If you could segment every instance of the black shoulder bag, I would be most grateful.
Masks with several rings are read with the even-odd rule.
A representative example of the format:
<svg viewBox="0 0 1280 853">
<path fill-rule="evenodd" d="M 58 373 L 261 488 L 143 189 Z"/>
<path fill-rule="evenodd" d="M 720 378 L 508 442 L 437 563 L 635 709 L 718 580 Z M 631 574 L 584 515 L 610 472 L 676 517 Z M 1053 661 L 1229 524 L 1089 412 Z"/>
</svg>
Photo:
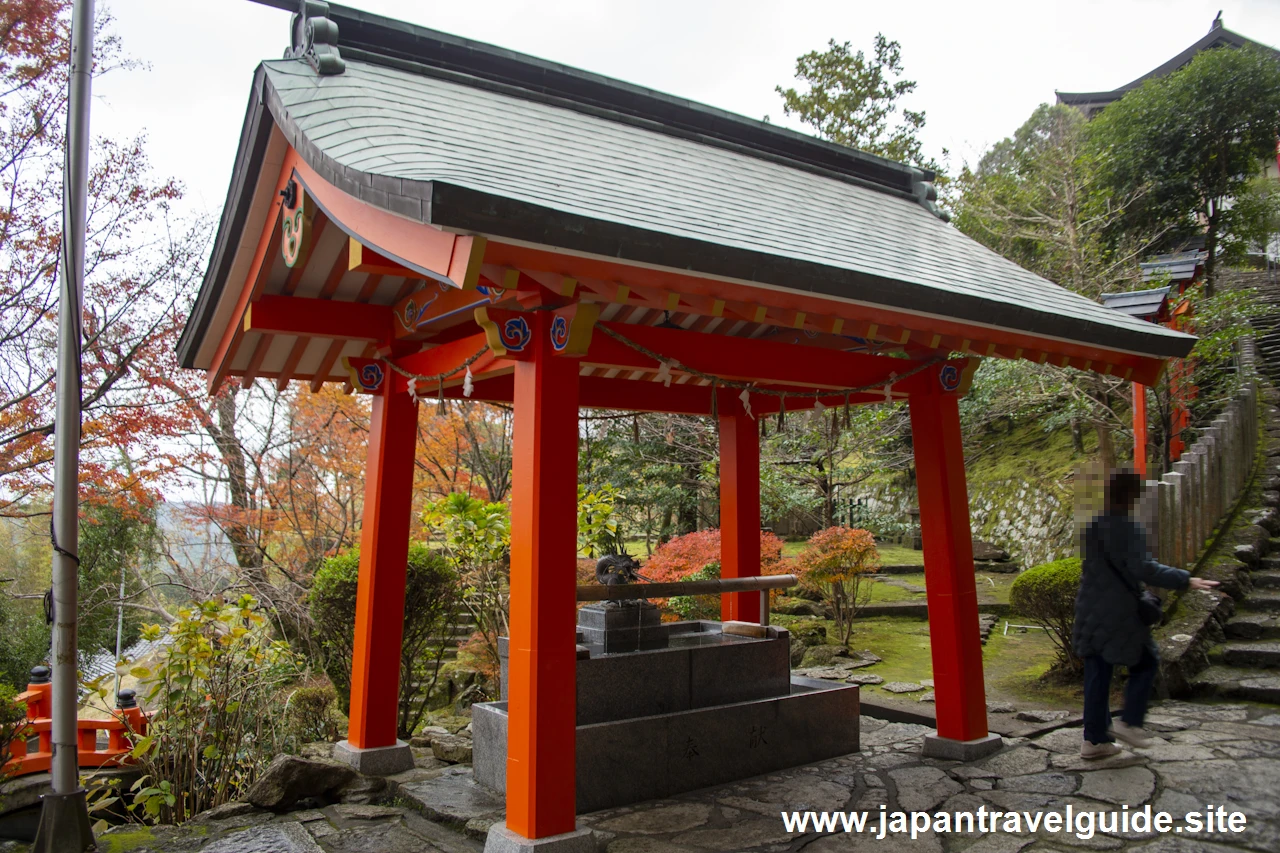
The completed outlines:
<svg viewBox="0 0 1280 853">
<path fill-rule="evenodd" d="M 1112 562 L 1109 555 L 1105 555 L 1105 560 L 1108 566 L 1115 574 L 1122 584 L 1136 599 L 1138 617 L 1145 626 L 1151 627 L 1159 624 L 1163 616 L 1163 603 L 1155 594 L 1146 589 L 1142 588 L 1136 590 L 1128 584 L 1124 575 Z"/>
</svg>

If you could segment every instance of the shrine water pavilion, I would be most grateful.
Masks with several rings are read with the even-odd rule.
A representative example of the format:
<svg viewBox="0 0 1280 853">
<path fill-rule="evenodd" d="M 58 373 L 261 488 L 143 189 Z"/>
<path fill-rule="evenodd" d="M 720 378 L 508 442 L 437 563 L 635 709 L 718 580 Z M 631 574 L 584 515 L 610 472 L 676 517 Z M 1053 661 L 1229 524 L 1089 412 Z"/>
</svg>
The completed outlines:
<svg viewBox="0 0 1280 853">
<path fill-rule="evenodd" d="M 418 401 L 460 397 L 514 406 L 505 842 L 491 834 L 489 849 L 521 849 L 575 834 L 576 478 L 581 407 L 705 416 L 719 420 L 723 578 L 760 574 L 759 418 L 781 410 L 907 402 L 916 462 L 938 726 L 923 747 L 934 755 L 974 758 L 1000 743 L 987 727 L 975 581 L 958 405 L 981 358 L 1025 359 L 1153 384 L 1167 359 L 1188 354 L 1194 338 L 1104 307 L 1022 269 L 958 232 L 936 205 L 931 173 L 658 92 L 466 39 L 316 0 L 264 0 L 295 13 L 287 58 L 262 62 L 255 71 L 233 174 L 206 277 L 178 348 L 182 366 L 206 371 L 210 394 L 230 383 L 338 383 L 372 398 L 348 738 L 337 753 L 366 772 L 402 770 L 409 748 L 396 738 L 396 710 Z M 723 619 L 758 622 L 761 592 L 725 594 Z"/>
</svg>

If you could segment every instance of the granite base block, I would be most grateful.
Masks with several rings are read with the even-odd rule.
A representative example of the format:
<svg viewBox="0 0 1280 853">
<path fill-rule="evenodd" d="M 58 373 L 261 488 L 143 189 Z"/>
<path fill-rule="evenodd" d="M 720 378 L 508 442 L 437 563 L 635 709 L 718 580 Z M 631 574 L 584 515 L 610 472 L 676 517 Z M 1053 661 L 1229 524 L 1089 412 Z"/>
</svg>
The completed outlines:
<svg viewBox="0 0 1280 853">
<path fill-rule="evenodd" d="M 1003 746 L 1003 740 L 999 734 L 991 733 L 982 738 L 963 741 L 937 736 L 936 730 L 924 736 L 922 754 L 926 757 L 967 762 L 980 759 L 999 751 Z"/>
<path fill-rule="evenodd" d="M 605 654 L 612 654 L 637 651 L 665 649 L 668 644 L 668 632 L 665 626 L 659 625 L 623 628 L 595 628 L 583 625 L 580 629 L 588 646 L 600 646 Z"/>
<path fill-rule="evenodd" d="M 576 726 L 576 809 L 582 813 L 664 797 L 856 752 L 859 748 L 858 687 L 796 678 L 783 696 L 595 724 Z M 506 703 L 481 703 L 473 706 L 474 769 L 476 781 L 497 791 L 505 790 L 508 717 Z"/>
<path fill-rule="evenodd" d="M 399 740 L 392 746 L 369 748 L 360 748 L 353 746 L 347 739 L 334 744 L 333 755 L 335 759 L 351 766 L 363 775 L 378 776 L 387 776 L 413 769 L 414 765 L 413 755 L 409 744 Z"/>
<path fill-rule="evenodd" d="M 610 630 L 654 626 L 661 624 L 660 612 L 656 606 L 647 604 L 614 607 L 599 605 L 588 605 L 578 611 L 578 629 L 590 628 Z"/>
<path fill-rule="evenodd" d="M 506 827 L 505 823 L 497 823 L 490 827 L 484 848 L 484 853 L 524 853 L 524 851 L 539 851 L 539 853 L 596 853 L 598 845 L 591 831 L 580 826 L 572 832 L 536 839 L 530 839 L 513 832 Z"/>
</svg>

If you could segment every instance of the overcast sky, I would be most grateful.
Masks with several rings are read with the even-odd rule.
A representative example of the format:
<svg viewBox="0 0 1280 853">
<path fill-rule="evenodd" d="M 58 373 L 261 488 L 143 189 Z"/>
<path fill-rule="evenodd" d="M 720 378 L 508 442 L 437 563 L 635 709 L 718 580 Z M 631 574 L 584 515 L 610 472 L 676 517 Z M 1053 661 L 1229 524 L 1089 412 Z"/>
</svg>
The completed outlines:
<svg viewBox="0 0 1280 853">
<path fill-rule="evenodd" d="M 926 111 L 925 146 L 936 157 L 949 148 L 953 168 L 1014 131 L 1039 103 L 1053 100 L 1055 91 L 1113 90 L 1161 64 L 1205 34 L 1220 8 L 1227 28 L 1265 43 L 1280 47 L 1280 0 L 1021 0 L 1012 3 L 977 0 L 790 0 L 784 3 L 755 0 L 596 0 L 485 0 L 457 3 L 434 0 L 354 0 L 349 5 L 622 79 L 754 117 L 783 121 L 775 85 L 791 83 L 796 57 L 835 38 L 869 50 L 877 31 L 900 42 L 907 76 L 919 85 L 908 106 Z M 288 43 L 288 13 L 240 0 L 98 0 L 113 13 L 127 54 L 147 64 L 147 69 L 109 75 L 95 85 L 94 133 L 116 135 L 146 132 L 156 170 L 184 181 L 192 205 L 216 214 L 224 199 L 254 69 L 259 60 L 279 57 Z"/>
</svg>

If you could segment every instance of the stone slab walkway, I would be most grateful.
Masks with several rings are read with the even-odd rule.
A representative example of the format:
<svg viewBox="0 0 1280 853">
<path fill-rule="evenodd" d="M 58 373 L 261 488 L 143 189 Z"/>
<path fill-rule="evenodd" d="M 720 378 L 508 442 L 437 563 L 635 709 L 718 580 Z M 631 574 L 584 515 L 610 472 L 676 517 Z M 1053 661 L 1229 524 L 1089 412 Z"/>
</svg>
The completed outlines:
<svg viewBox="0 0 1280 853">
<path fill-rule="evenodd" d="M 1167 702 L 1155 705 L 1148 723 L 1160 736 L 1153 747 L 1090 763 L 1079 759 L 1080 729 L 1074 725 L 1032 738 L 1006 738 L 1003 751 L 974 764 L 923 759 L 919 753 L 924 726 L 863 718 L 861 753 L 665 800 L 581 816 L 606 853 L 839 853 L 843 851 L 970 853 L 1042 853 L 1080 849 L 1179 853 L 1280 852 L 1280 713 L 1264 706 Z M 476 786 L 466 766 L 419 772 L 390 790 L 383 805 L 339 805 L 275 815 L 244 804 L 176 829 L 116 828 L 99 838 L 100 850 L 110 853 L 351 853 L 356 851 L 478 853 L 486 827 L 500 818 L 501 801 Z M 1044 829 L 976 834 L 923 832 L 914 840 L 903 834 L 875 840 L 880 811 L 1021 811 L 1100 811 L 1147 805 L 1180 816 L 1210 804 L 1246 814 L 1245 832 L 1202 835 L 1110 832 L 1088 838 Z M 787 831 L 780 811 L 871 811 L 868 830 L 862 833 Z M 22 853 L 24 846 L 0 842 L 0 853 Z"/>
</svg>

